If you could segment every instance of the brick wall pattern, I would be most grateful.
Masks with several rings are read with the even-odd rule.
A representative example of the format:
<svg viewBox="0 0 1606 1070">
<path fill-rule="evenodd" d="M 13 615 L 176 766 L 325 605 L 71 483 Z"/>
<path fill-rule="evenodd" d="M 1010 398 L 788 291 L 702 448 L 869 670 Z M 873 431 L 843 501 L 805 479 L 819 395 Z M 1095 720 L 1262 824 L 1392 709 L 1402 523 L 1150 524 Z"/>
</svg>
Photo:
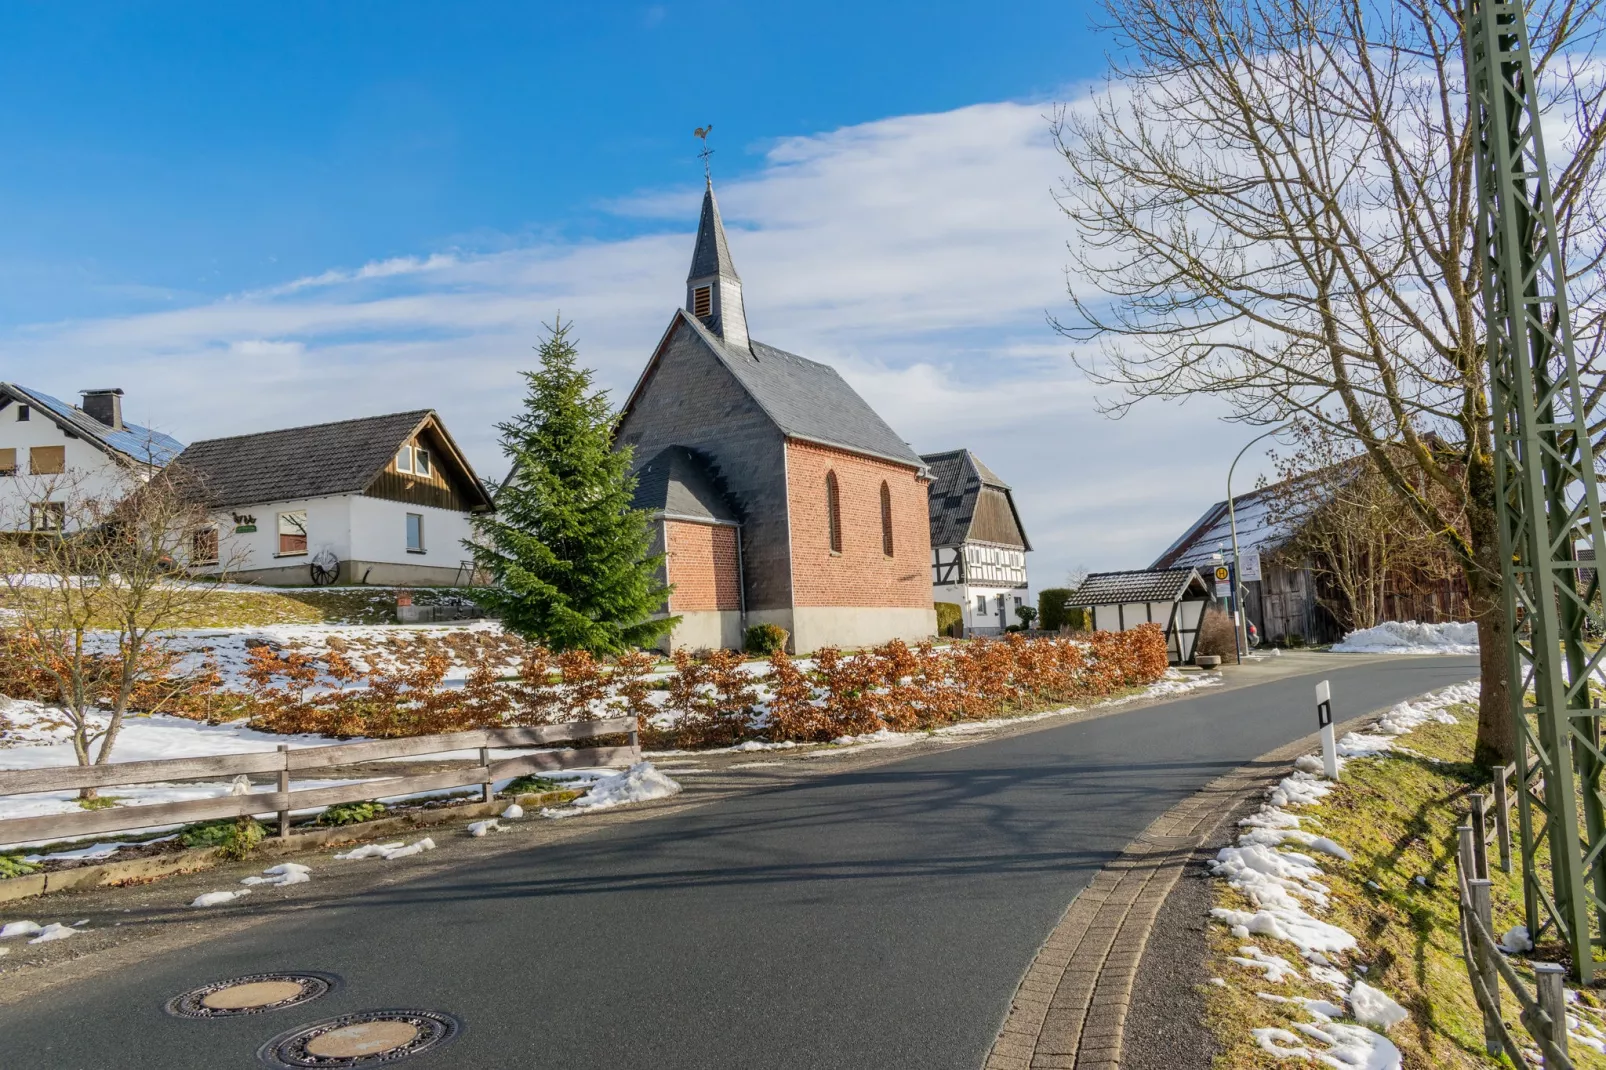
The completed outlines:
<svg viewBox="0 0 1606 1070">
<path fill-rule="evenodd" d="M 740 581 L 736 529 L 726 526 L 666 520 L 669 577 L 675 588 L 670 597 L 670 613 L 717 610 L 740 610 Z"/>
<path fill-rule="evenodd" d="M 819 445 L 790 440 L 786 443 L 794 600 L 797 606 L 874 606 L 930 609 L 932 602 L 928 485 L 914 469 Z M 834 554 L 830 551 L 826 485 L 826 472 L 834 472 L 838 481 L 842 530 L 842 553 Z M 893 557 L 883 553 L 881 482 L 888 483 L 893 524 Z"/>
</svg>

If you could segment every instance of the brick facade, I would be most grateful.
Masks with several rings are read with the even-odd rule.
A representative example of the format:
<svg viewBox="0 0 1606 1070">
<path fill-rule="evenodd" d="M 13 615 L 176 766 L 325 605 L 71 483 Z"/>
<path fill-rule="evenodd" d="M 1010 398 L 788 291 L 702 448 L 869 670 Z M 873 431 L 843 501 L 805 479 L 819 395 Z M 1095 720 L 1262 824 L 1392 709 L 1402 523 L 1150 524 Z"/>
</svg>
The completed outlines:
<svg viewBox="0 0 1606 1070">
<path fill-rule="evenodd" d="M 665 520 L 669 579 L 675 588 L 670 597 L 670 613 L 681 613 L 714 610 L 740 610 L 740 574 L 738 562 L 736 529 L 728 526 Z"/>
<path fill-rule="evenodd" d="M 928 487 L 913 468 L 792 439 L 786 445 L 793 592 L 796 606 L 894 607 L 930 610 L 932 603 Z M 828 472 L 835 474 L 839 490 L 842 551 L 831 552 L 826 485 Z M 894 555 L 884 554 L 881 486 L 884 481 L 890 492 Z"/>
</svg>

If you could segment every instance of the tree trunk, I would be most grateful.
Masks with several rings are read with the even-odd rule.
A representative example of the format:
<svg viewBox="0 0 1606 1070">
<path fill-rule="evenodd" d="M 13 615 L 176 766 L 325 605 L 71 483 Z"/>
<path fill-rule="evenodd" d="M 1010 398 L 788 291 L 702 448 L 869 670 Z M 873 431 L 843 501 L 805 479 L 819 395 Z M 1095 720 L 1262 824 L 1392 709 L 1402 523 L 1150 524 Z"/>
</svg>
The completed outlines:
<svg viewBox="0 0 1606 1070">
<path fill-rule="evenodd" d="M 1482 767 L 1495 767 L 1515 760 L 1518 752 L 1515 726 L 1511 714 L 1508 652 L 1509 634 L 1503 603 L 1497 593 L 1486 590 L 1472 593 L 1469 602 L 1477 628 L 1480 651 L 1480 688 L 1478 730 L 1473 761 Z"/>
</svg>

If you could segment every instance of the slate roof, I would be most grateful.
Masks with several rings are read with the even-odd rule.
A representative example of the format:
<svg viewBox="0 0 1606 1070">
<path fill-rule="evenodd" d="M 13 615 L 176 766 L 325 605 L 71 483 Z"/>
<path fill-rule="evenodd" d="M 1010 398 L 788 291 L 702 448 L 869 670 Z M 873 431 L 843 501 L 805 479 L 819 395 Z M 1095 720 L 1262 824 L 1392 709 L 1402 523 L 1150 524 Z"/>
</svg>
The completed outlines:
<svg viewBox="0 0 1606 1070">
<path fill-rule="evenodd" d="M 924 462 L 839 375 L 834 368 L 753 340 L 750 353 L 727 345 L 682 308 L 676 315 L 698 334 L 784 434 L 924 469 Z"/>
<path fill-rule="evenodd" d="M 633 500 L 633 507 L 674 518 L 683 518 L 709 522 L 740 523 L 740 515 L 725 492 L 717 475 L 703 456 L 683 446 L 669 446 L 636 469 L 637 482 Z"/>
<path fill-rule="evenodd" d="M 703 200 L 696 244 L 687 281 L 713 275 L 725 275 L 739 280 L 728 247 L 722 222 L 710 179 Z"/>
<path fill-rule="evenodd" d="M 41 392 L 12 383 L 0 383 L 0 401 L 7 397 L 46 415 L 64 429 L 84 439 L 144 464 L 161 467 L 172 461 L 185 447 L 182 443 L 168 435 L 124 421 L 123 429 L 117 430 L 88 415 L 80 409 Z"/>
<path fill-rule="evenodd" d="M 1179 600 L 1192 584 L 1198 583 L 1199 593 L 1208 595 L 1208 591 L 1196 568 L 1178 568 L 1142 570 L 1090 574 L 1066 602 L 1067 606 L 1083 606 L 1172 601 Z"/>
<path fill-rule="evenodd" d="M 932 547 L 956 547 L 974 537 L 986 542 L 1008 542 L 1029 551 L 1031 547 L 1014 504 L 1011 488 L 989 469 L 969 450 L 962 449 L 921 455 L 921 459 L 929 468 L 932 481 L 929 491 L 930 537 Z M 985 486 L 1002 493 L 1007 504 L 1008 516 L 1018 540 L 999 530 L 977 533 L 978 506 Z M 991 529 L 997 529 L 1003 517 L 989 517 Z"/>
<path fill-rule="evenodd" d="M 174 463 L 202 480 L 213 505 L 219 508 L 361 492 L 390 461 L 403 443 L 434 410 L 425 409 L 197 442 L 186 448 Z"/>
</svg>

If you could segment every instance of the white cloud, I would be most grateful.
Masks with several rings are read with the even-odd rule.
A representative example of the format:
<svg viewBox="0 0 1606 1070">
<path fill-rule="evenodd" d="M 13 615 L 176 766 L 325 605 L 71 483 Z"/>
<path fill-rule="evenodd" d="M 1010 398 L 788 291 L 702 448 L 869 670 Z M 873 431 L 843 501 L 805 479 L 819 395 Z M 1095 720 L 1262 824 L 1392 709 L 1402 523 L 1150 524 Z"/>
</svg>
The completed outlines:
<svg viewBox="0 0 1606 1070">
<path fill-rule="evenodd" d="M 970 446 L 1013 485 L 1034 545 L 1034 586 L 1057 584 L 1070 566 L 1143 567 L 1220 493 L 1226 464 L 1248 433 L 1220 425 L 1215 403 L 1142 409 L 1118 423 L 1096 415 L 1092 390 L 1045 319 L 1065 310 L 1065 243 L 1074 235 L 1050 196 L 1064 169 L 1050 142 L 1045 105 L 1005 103 L 878 121 L 821 135 L 776 141 L 759 173 L 718 187 L 755 337 L 835 366 L 920 451 Z M 627 392 L 682 296 L 701 184 L 612 204 L 612 211 L 674 230 L 607 242 L 545 243 L 491 252 L 436 250 L 287 281 L 275 287 L 149 314 L 29 326 L 0 341 L 6 376 L 67 397 L 82 384 L 116 381 L 126 387 L 128 413 L 186 440 L 424 406 L 437 408 L 484 475 L 501 474 L 493 425 L 514 407 L 543 324 L 559 314 L 575 323 L 584 359 L 619 399 Z"/>
</svg>

